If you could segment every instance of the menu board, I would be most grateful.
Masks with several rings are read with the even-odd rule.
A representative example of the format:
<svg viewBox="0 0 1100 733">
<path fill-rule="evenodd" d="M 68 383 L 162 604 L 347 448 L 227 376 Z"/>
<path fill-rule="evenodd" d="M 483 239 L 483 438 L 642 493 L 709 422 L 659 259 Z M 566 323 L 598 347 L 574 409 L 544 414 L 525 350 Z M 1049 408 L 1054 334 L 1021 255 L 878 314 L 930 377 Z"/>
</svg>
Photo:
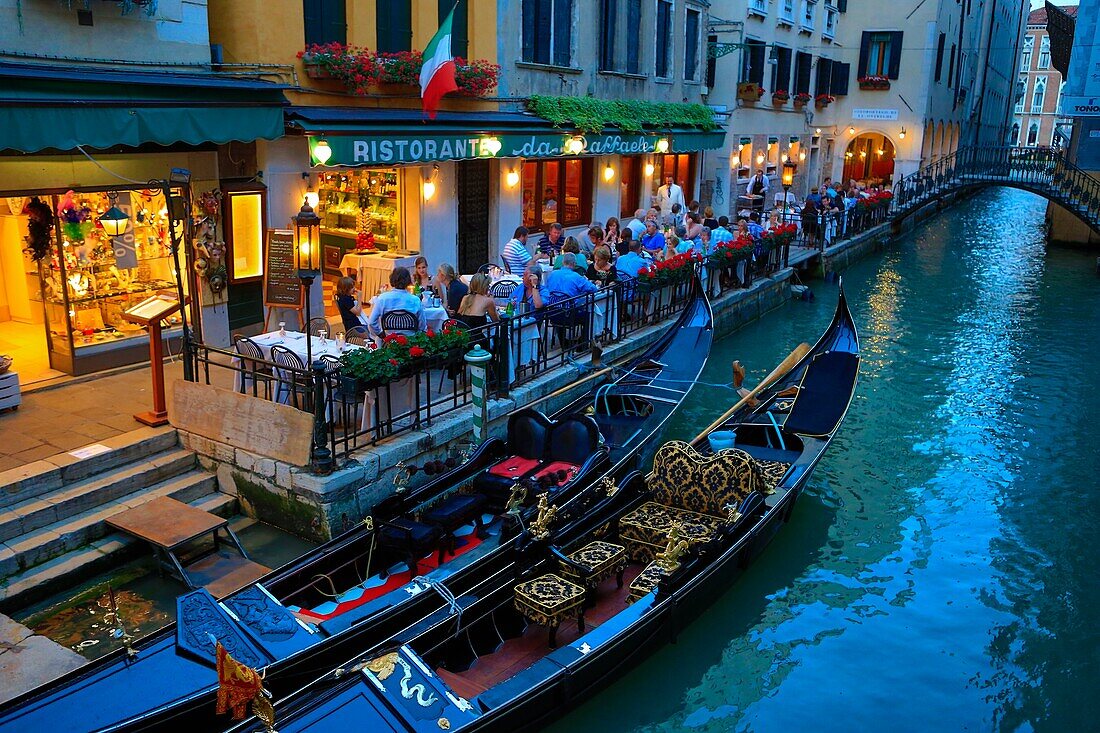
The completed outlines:
<svg viewBox="0 0 1100 733">
<path fill-rule="evenodd" d="M 159 321 L 179 309 L 179 302 L 176 298 L 164 295 L 154 295 L 123 312 L 122 316 L 124 320 L 146 325 Z"/>
<path fill-rule="evenodd" d="M 303 304 L 302 297 L 302 287 L 296 267 L 293 232 L 289 230 L 268 230 L 264 259 L 264 305 L 270 307 L 301 308 Z"/>
</svg>

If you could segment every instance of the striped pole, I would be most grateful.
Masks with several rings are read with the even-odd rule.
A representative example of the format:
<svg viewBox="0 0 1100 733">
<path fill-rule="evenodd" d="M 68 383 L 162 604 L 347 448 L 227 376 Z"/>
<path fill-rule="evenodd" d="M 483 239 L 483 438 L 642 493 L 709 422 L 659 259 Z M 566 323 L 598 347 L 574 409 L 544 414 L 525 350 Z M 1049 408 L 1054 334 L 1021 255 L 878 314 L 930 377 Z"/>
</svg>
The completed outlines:
<svg viewBox="0 0 1100 733">
<path fill-rule="evenodd" d="M 488 421 L 486 391 L 487 364 L 493 356 L 478 344 L 463 357 L 471 369 L 471 391 L 474 414 L 473 418 L 475 435 L 478 442 L 484 442 L 488 437 Z"/>
</svg>

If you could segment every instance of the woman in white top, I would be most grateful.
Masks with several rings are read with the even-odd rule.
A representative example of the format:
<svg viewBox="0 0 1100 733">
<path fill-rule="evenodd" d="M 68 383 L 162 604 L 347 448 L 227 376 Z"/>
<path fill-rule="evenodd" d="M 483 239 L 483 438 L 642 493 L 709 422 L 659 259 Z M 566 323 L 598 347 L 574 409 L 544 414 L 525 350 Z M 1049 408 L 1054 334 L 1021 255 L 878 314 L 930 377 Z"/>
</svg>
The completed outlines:
<svg viewBox="0 0 1100 733">
<path fill-rule="evenodd" d="M 382 318 L 385 313 L 396 310 L 408 310 L 417 316 L 418 320 L 417 330 L 421 332 L 426 331 L 427 327 L 426 320 L 421 299 L 406 290 L 412 285 L 412 279 L 408 269 L 404 267 L 397 267 L 391 272 L 390 279 L 391 290 L 382 293 L 374 298 L 368 323 L 368 327 L 373 335 L 380 337 L 385 333 L 382 324 Z"/>
</svg>

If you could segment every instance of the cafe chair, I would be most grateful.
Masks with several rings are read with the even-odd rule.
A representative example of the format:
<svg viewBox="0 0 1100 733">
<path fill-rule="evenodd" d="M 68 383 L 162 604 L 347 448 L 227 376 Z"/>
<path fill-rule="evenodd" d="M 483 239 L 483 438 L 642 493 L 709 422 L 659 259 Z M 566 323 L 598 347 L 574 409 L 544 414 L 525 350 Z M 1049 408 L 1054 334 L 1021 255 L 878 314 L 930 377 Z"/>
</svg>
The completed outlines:
<svg viewBox="0 0 1100 733">
<path fill-rule="evenodd" d="M 381 322 L 382 329 L 384 334 L 396 332 L 402 332 L 410 334 L 418 332 L 419 326 L 419 319 L 417 314 L 407 310 L 399 309 L 386 312 L 382 315 Z"/>
<path fill-rule="evenodd" d="M 488 291 L 488 295 L 495 299 L 506 299 L 510 298 L 515 290 L 520 284 L 512 280 L 499 280 L 491 284 Z"/>
<path fill-rule="evenodd" d="M 309 324 L 308 333 L 312 336 L 320 336 L 320 331 L 325 331 L 328 336 L 332 336 L 332 334 L 329 323 L 325 318 L 318 317 L 310 319 Z"/>
<path fill-rule="evenodd" d="M 261 385 L 265 399 L 270 399 L 273 375 L 259 346 L 252 340 L 238 333 L 234 338 L 234 348 L 240 356 L 238 365 L 239 373 L 238 389 L 242 393 L 250 393 L 258 397 Z"/>
<path fill-rule="evenodd" d="M 271 350 L 271 359 L 277 366 L 273 369 L 275 380 L 275 394 L 274 401 L 283 404 L 292 404 L 295 408 L 302 409 L 308 404 L 311 384 L 304 362 L 298 355 L 283 345 L 274 345 Z"/>
<path fill-rule="evenodd" d="M 345 337 L 346 343 L 363 347 L 367 347 L 372 341 L 368 330 L 366 326 L 356 326 L 346 332 Z"/>
<path fill-rule="evenodd" d="M 580 340 L 584 340 L 587 324 L 587 309 L 581 304 L 571 300 L 569 296 L 559 291 L 551 291 L 550 296 L 551 306 L 548 321 L 558 340 L 559 345 L 563 351 L 568 351 Z"/>
<path fill-rule="evenodd" d="M 341 364 L 338 357 L 331 355 L 322 355 L 319 360 L 325 365 L 326 373 L 333 376 L 326 380 L 329 391 L 328 400 L 329 422 L 355 428 L 359 426 L 359 412 L 362 407 L 363 395 L 355 391 L 354 380 L 345 380 L 338 376 Z"/>
</svg>

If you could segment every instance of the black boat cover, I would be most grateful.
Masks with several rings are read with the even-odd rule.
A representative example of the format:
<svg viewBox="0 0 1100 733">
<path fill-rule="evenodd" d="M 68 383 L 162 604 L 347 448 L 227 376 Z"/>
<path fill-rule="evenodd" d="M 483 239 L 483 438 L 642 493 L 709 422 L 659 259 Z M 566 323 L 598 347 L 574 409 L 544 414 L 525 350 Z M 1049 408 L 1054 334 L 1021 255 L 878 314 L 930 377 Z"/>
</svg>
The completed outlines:
<svg viewBox="0 0 1100 733">
<path fill-rule="evenodd" d="M 829 435 L 837 428 L 847 409 L 849 399 L 837 399 L 836 391 L 851 392 L 859 365 L 859 356 L 850 352 L 830 351 L 814 357 L 806 370 L 796 400 L 784 425 L 786 431 L 807 436 L 818 437 Z"/>
</svg>

